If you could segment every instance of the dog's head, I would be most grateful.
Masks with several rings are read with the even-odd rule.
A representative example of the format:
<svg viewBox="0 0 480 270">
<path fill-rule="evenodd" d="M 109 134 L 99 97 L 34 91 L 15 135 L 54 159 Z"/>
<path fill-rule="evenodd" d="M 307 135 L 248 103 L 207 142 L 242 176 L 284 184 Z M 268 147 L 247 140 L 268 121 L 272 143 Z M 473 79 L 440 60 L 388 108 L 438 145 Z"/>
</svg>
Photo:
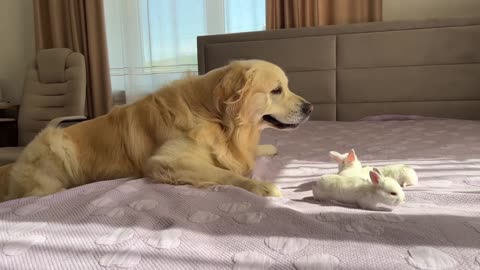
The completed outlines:
<svg viewBox="0 0 480 270">
<path fill-rule="evenodd" d="M 252 124 L 256 125 L 260 128 L 273 128 L 285 130 L 294 129 L 304 122 L 307 121 L 313 110 L 313 105 L 291 91 L 288 85 L 288 79 L 281 68 L 271 63 L 260 60 L 246 60 L 242 61 L 232 61 L 225 69 L 225 73 L 219 85 L 215 90 L 215 94 L 217 109 L 225 114 L 223 118 L 231 119 L 239 124 Z"/>
</svg>

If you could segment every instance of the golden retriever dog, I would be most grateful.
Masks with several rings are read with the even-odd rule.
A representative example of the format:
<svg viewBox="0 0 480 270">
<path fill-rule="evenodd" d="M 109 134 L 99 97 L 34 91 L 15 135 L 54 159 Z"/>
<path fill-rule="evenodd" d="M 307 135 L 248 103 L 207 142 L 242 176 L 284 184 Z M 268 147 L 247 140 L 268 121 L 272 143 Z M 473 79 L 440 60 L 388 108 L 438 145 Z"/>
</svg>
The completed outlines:
<svg viewBox="0 0 480 270">
<path fill-rule="evenodd" d="M 264 128 L 294 129 L 308 119 L 313 109 L 312 105 L 289 90 L 287 77 L 280 67 L 268 62 L 259 60 L 232 61 L 229 65 L 211 71 L 202 76 L 189 76 L 173 82 L 154 93 L 132 104 L 116 107 L 106 115 L 64 128 L 47 127 L 28 145 L 15 163 L 0 167 L 0 201 L 29 196 L 42 196 L 73 187 L 97 181 L 127 177 L 147 177 L 156 182 L 176 185 L 189 184 L 199 188 L 214 185 L 233 185 L 262 196 L 281 196 L 281 191 L 273 184 L 248 178 L 254 167 L 256 156 L 277 154 L 274 145 L 258 145 L 261 132 Z"/>
</svg>

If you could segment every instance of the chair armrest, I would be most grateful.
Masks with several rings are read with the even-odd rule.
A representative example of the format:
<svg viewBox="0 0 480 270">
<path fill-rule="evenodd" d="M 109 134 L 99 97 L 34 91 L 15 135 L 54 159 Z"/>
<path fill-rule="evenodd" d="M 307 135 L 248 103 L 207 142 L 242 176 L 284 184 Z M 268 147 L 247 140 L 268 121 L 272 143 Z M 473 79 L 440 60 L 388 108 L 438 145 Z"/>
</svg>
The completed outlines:
<svg viewBox="0 0 480 270">
<path fill-rule="evenodd" d="M 83 116 L 67 116 L 65 117 L 59 117 L 54 119 L 49 122 L 48 126 L 51 127 L 60 127 L 65 124 L 70 125 L 81 122 L 87 120 L 87 117 Z"/>
</svg>

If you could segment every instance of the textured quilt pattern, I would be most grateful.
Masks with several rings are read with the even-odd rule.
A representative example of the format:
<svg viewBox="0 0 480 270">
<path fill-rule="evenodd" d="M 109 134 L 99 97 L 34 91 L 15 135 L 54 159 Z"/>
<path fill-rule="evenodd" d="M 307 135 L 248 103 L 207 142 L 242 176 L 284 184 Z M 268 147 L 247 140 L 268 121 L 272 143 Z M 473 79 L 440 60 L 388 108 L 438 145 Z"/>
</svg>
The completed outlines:
<svg viewBox="0 0 480 270">
<path fill-rule="evenodd" d="M 266 131 L 262 140 L 276 145 L 279 150 L 278 156 L 258 158 L 254 177 L 278 183 L 285 196 L 281 198 L 262 198 L 236 187 L 216 186 L 206 189 L 198 189 L 187 186 L 172 186 L 152 183 L 145 179 L 119 179 L 91 184 L 41 198 L 25 198 L 0 204 L 0 269 L 261 269 L 480 269 L 480 122 L 453 120 L 417 120 L 403 121 L 310 122 L 293 132 Z M 406 188 L 407 202 L 389 212 L 366 211 L 333 202 L 317 202 L 312 199 L 311 184 L 322 174 L 336 172 L 336 164 L 328 159 L 328 151 L 346 152 L 353 147 L 364 165 L 377 166 L 396 163 L 409 164 L 418 172 L 420 185 Z"/>
</svg>

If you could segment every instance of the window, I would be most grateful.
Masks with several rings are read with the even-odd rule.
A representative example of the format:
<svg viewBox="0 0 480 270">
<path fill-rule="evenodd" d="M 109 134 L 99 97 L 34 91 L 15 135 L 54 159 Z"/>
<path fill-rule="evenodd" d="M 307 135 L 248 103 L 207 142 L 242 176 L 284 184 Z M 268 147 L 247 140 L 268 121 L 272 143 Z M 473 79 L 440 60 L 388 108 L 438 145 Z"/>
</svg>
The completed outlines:
<svg viewBox="0 0 480 270">
<path fill-rule="evenodd" d="M 196 37 L 202 35 L 265 30 L 265 1 L 257 0 L 104 0 L 109 58 L 113 91 L 126 91 L 127 103 L 158 89 L 162 85 L 172 80 L 179 78 L 186 72 L 197 72 Z"/>
</svg>

